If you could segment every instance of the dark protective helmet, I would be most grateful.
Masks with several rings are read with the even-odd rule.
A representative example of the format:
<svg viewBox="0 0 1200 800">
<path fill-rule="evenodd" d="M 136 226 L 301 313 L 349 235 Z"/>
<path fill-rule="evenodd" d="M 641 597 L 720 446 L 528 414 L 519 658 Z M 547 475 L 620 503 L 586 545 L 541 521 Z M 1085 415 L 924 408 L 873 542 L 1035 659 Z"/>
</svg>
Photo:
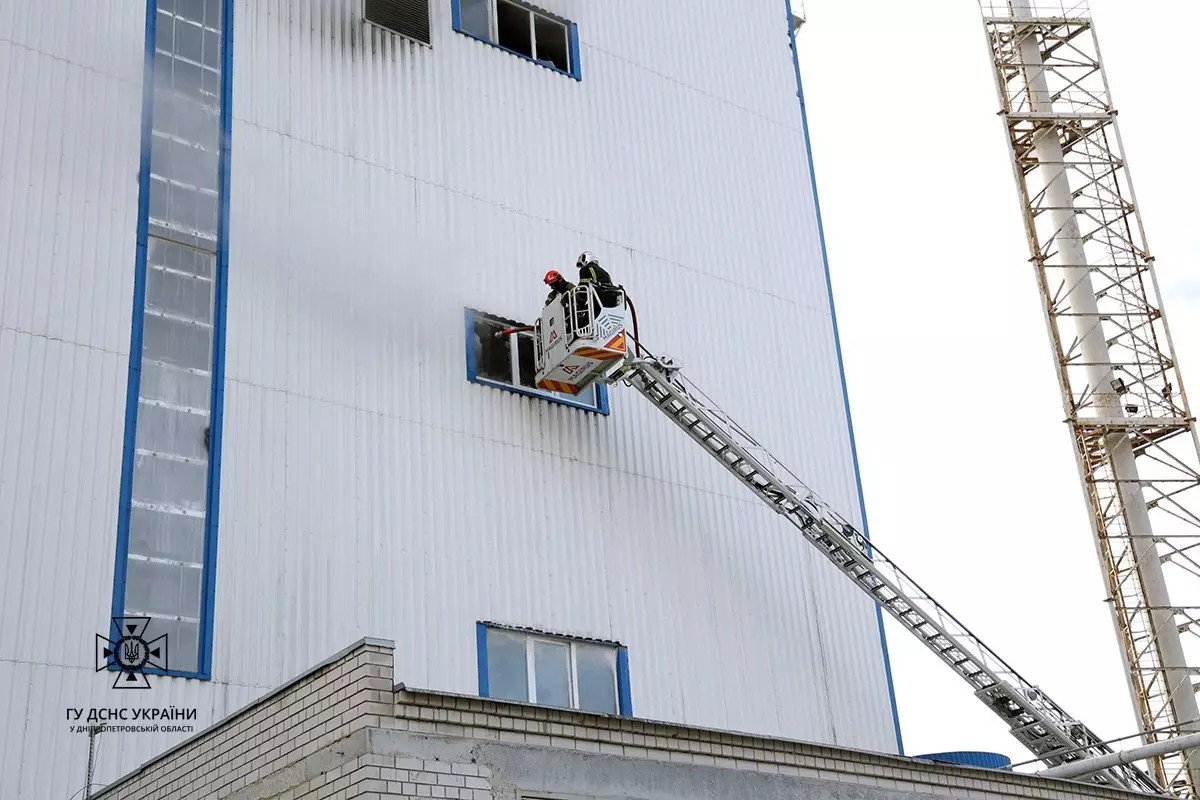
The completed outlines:
<svg viewBox="0 0 1200 800">
<path fill-rule="evenodd" d="M 551 286 L 562 281 L 563 281 L 563 276 L 556 270 L 551 269 L 544 275 L 544 283 Z"/>
</svg>

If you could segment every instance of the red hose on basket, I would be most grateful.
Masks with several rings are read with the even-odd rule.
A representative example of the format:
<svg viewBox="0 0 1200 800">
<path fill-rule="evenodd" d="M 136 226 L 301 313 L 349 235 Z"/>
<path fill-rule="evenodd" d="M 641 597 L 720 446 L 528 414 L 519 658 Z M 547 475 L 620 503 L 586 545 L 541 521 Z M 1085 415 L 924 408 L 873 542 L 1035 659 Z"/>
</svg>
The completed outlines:
<svg viewBox="0 0 1200 800">
<path fill-rule="evenodd" d="M 638 324 L 638 320 L 635 306 L 632 300 L 626 292 L 625 299 L 630 310 L 633 324 L 633 336 L 635 348 L 635 353 L 639 358 L 641 355 L 640 338 Z"/>
</svg>

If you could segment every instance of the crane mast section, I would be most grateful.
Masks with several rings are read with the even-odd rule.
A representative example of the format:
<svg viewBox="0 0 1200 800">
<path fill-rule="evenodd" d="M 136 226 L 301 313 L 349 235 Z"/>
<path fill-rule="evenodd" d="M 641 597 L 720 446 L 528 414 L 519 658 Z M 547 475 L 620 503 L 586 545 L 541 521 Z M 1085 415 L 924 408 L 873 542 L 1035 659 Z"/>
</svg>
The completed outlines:
<svg viewBox="0 0 1200 800">
<path fill-rule="evenodd" d="M 1146 743 L 1200 730 L 1195 681 L 1200 661 L 1200 446 L 1163 308 L 1153 258 L 1146 241 L 1093 24 L 1084 3 L 984 2 L 981 6 L 1030 251 L 1090 519 L 1132 697 Z M 1200 765 L 1181 752 L 1151 760 L 1156 780 L 1183 798 L 1198 796 Z"/>
</svg>

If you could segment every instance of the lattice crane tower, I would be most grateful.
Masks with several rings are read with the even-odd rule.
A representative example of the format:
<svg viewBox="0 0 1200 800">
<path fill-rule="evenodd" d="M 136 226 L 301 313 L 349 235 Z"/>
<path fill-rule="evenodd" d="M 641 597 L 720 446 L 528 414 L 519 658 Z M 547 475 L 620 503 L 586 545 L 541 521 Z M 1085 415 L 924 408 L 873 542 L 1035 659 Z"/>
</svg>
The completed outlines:
<svg viewBox="0 0 1200 800">
<path fill-rule="evenodd" d="M 1200 729 L 1195 691 L 1200 652 L 1197 610 L 1200 588 L 1200 455 L 1194 418 L 1186 398 L 1130 176 L 1092 20 L 1085 3 L 982 0 L 981 5 L 1033 263 L 1094 534 L 1134 704 L 1147 743 Z M 1200 782 L 1200 754 L 1159 757 L 1150 765 L 1159 782 L 1181 797 L 1196 797 Z"/>
</svg>

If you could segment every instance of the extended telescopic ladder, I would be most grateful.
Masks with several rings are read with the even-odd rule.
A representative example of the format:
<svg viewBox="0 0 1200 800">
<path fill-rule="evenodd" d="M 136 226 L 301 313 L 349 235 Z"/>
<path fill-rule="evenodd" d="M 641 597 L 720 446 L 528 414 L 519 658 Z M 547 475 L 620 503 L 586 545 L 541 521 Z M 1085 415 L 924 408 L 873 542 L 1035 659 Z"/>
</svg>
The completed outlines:
<svg viewBox="0 0 1200 800">
<path fill-rule="evenodd" d="M 1053 766 L 1113 752 L 1103 740 L 1020 675 L 837 512 L 831 508 L 726 413 L 692 384 L 669 358 L 644 355 L 630 358 L 611 380 L 621 380 L 635 388 L 771 508 L 796 527 L 815 548 L 973 687 L 976 696 L 1009 724 L 1011 734 L 1046 764 Z M 1119 765 L 1092 776 L 1092 781 L 1160 795 L 1164 792 L 1146 773 L 1131 765 Z"/>
</svg>

